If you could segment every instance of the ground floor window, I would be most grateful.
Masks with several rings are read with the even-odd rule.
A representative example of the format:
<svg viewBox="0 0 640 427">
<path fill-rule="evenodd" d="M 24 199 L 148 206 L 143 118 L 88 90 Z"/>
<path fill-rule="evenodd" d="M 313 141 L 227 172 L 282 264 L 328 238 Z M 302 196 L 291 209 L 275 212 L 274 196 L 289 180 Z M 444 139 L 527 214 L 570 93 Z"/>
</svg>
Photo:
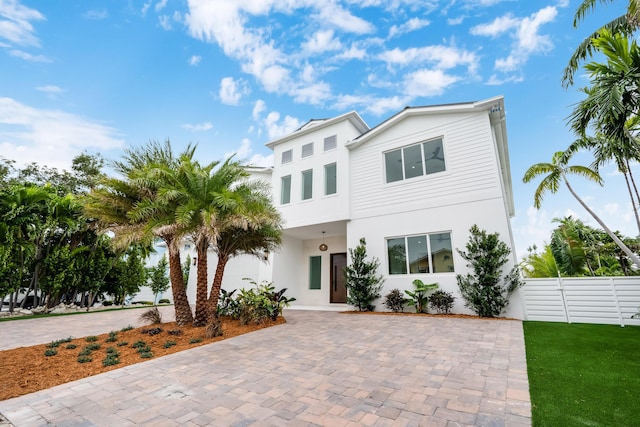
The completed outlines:
<svg viewBox="0 0 640 427">
<path fill-rule="evenodd" d="M 387 238 L 388 264 L 388 270 L 390 275 L 404 274 L 419 274 L 449 272 L 454 272 L 453 255 L 450 232 L 424 234 L 391 238 Z"/>
<path fill-rule="evenodd" d="M 321 289 L 321 256 L 311 256 L 309 264 L 309 289 Z"/>
</svg>

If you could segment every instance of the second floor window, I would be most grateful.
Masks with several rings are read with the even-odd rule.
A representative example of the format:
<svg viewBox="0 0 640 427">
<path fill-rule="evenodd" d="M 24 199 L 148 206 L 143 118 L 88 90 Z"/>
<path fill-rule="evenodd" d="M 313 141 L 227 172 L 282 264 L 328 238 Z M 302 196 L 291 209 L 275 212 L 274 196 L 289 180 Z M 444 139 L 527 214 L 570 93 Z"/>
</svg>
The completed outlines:
<svg viewBox="0 0 640 427">
<path fill-rule="evenodd" d="M 312 198 L 313 178 L 313 170 L 310 169 L 302 172 L 302 200 L 307 200 Z"/>
<path fill-rule="evenodd" d="M 291 197 L 291 176 L 289 175 L 281 178 L 281 204 L 286 204 L 290 203 Z"/>
<path fill-rule="evenodd" d="M 386 182 L 388 183 L 444 171 L 446 170 L 442 138 L 412 145 L 385 153 L 385 162 Z"/>
<path fill-rule="evenodd" d="M 324 151 L 328 151 L 333 149 L 337 147 L 337 137 L 338 136 L 334 135 L 324 139 Z"/>
<path fill-rule="evenodd" d="M 309 143 L 302 146 L 302 152 L 301 157 L 304 158 L 313 155 L 313 143 Z"/>
<path fill-rule="evenodd" d="M 283 164 L 288 163 L 292 161 L 292 151 L 291 149 L 289 150 L 282 152 L 282 158 L 281 163 Z"/>
<path fill-rule="evenodd" d="M 325 195 L 329 195 L 336 194 L 337 190 L 337 172 L 336 163 L 332 163 L 324 166 L 325 174 Z"/>
</svg>

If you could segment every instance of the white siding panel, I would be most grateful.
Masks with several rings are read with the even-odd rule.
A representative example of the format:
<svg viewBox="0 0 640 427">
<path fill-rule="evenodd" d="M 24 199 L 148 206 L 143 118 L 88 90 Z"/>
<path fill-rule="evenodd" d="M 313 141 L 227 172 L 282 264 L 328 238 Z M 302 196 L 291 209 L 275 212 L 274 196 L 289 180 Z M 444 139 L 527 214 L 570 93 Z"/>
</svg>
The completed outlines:
<svg viewBox="0 0 640 427">
<path fill-rule="evenodd" d="M 384 133 L 351 152 L 351 196 L 352 218 L 386 213 L 390 210 L 397 210 L 399 205 L 409 210 L 460 203 L 487 198 L 501 197 L 499 177 L 493 145 L 492 135 L 487 116 L 483 114 L 466 114 L 461 117 L 451 116 L 421 119 L 414 117 L 409 118 L 395 126 L 393 132 Z M 447 171 L 388 184 L 385 182 L 384 161 L 384 152 L 437 137 L 443 137 Z"/>
</svg>

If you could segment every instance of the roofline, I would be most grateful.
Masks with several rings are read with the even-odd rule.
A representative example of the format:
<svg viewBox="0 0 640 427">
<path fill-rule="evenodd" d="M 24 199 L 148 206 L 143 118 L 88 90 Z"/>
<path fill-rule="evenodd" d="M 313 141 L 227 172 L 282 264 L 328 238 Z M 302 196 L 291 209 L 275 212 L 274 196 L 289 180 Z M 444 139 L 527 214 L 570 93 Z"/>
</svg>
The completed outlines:
<svg viewBox="0 0 640 427">
<path fill-rule="evenodd" d="M 357 147 L 363 143 L 389 128 L 399 121 L 409 116 L 428 114 L 428 115 L 481 110 L 491 110 L 495 108 L 500 108 L 504 110 L 504 96 L 497 96 L 484 100 L 471 102 L 443 104 L 426 106 L 408 107 L 390 117 L 376 126 L 351 141 L 349 141 L 344 145 L 351 149 Z"/>
<path fill-rule="evenodd" d="M 310 122 L 308 122 L 295 131 L 289 134 L 274 140 L 268 142 L 264 145 L 272 149 L 277 145 L 298 137 L 314 132 L 319 129 L 325 128 L 346 119 L 352 122 L 361 134 L 369 130 L 369 126 L 364 121 L 356 111 L 351 111 L 342 115 L 329 119 L 328 119 L 321 123 L 306 129 L 303 127 Z"/>
</svg>

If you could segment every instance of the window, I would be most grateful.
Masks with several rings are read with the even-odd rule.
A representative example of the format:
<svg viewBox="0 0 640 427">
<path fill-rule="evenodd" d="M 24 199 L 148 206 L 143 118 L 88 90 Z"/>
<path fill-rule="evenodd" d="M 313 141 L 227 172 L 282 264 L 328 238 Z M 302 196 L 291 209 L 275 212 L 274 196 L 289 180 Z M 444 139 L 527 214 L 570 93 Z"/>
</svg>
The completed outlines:
<svg viewBox="0 0 640 427">
<path fill-rule="evenodd" d="M 292 149 L 282 152 L 282 158 L 281 163 L 283 164 L 288 163 L 292 161 Z"/>
<path fill-rule="evenodd" d="M 311 256 L 309 266 L 309 289 L 321 289 L 321 256 Z"/>
<path fill-rule="evenodd" d="M 291 176 L 289 175 L 281 178 L 281 204 L 286 204 L 290 203 L 291 187 Z"/>
<path fill-rule="evenodd" d="M 313 155 L 313 143 L 309 143 L 302 146 L 302 152 L 301 157 L 304 158 Z"/>
<path fill-rule="evenodd" d="M 389 270 L 389 275 L 406 274 L 416 274 L 450 272 L 454 271 L 452 246 L 450 232 L 439 233 L 419 235 L 387 239 L 387 243 Z"/>
<path fill-rule="evenodd" d="M 444 171 L 446 170 L 443 149 L 443 143 L 442 138 L 439 138 L 399 149 L 385 153 L 385 160 L 386 182 L 388 183 Z"/>
<path fill-rule="evenodd" d="M 302 172 L 302 200 L 307 200 L 312 198 L 313 176 L 313 170 L 310 169 Z"/>
<path fill-rule="evenodd" d="M 328 151 L 336 148 L 337 146 L 337 137 L 338 136 L 334 135 L 324 139 L 324 151 Z"/>
<path fill-rule="evenodd" d="M 325 195 L 336 194 L 337 190 L 337 170 L 336 163 L 332 163 L 324 166 L 325 174 Z"/>
</svg>

